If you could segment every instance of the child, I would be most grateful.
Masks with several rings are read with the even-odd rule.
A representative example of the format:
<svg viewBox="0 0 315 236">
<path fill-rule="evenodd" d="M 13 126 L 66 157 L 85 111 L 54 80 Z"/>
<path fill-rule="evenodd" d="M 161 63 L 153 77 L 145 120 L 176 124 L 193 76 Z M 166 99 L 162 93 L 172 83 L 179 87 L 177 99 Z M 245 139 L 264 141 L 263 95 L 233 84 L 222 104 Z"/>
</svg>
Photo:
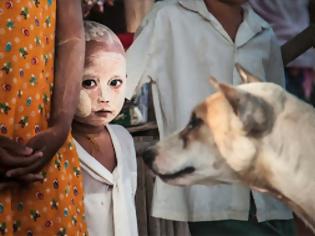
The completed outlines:
<svg viewBox="0 0 315 236">
<path fill-rule="evenodd" d="M 135 88 L 139 87 L 145 82 L 151 81 L 153 94 L 154 106 L 161 139 L 186 126 L 193 108 L 213 92 L 213 88 L 207 82 L 210 75 L 225 83 L 237 84 L 241 81 L 234 65 L 238 62 L 259 77 L 283 85 L 284 79 L 280 49 L 270 26 L 257 15 L 253 11 L 243 0 L 174 0 L 157 3 L 149 16 L 145 19 L 137 36 L 127 53 L 127 72 L 128 76 L 127 87 L 128 98 L 133 95 Z M 155 184 L 152 207 L 152 213 L 154 217 L 177 221 L 190 222 L 191 235 L 292 235 L 292 214 L 283 204 L 271 197 L 251 190 L 243 186 L 235 185 L 219 185 L 210 187 L 204 186 L 179 187 L 167 185 L 157 178 Z"/>
<path fill-rule="evenodd" d="M 83 171 L 85 198 L 86 219 L 89 235 L 104 235 L 108 236 L 115 235 L 126 235 L 137 236 L 137 226 L 134 197 L 135 197 L 137 172 L 135 151 L 132 137 L 123 127 L 109 124 L 119 113 L 123 105 L 125 97 L 126 69 L 125 52 L 119 40 L 111 30 L 99 23 L 86 21 L 85 25 L 86 39 L 86 56 L 84 73 L 80 95 L 80 100 L 72 127 L 72 131 Z"/>
</svg>

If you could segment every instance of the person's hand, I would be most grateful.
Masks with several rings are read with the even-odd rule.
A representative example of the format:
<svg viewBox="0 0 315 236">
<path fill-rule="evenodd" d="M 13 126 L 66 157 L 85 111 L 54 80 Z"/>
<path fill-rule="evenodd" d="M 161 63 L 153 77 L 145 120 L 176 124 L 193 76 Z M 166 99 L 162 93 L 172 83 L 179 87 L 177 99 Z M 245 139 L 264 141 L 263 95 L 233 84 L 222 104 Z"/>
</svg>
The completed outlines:
<svg viewBox="0 0 315 236">
<path fill-rule="evenodd" d="M 10 180 L 4 180 L 0 182 L 0 192 L 1 192 L 9 188 L 16 187 L 19 185 L 18 182 Z"/>
<path fill-rule="evenodd" d="M 5 172 L 10 169 L 15 168 L 19 168 L 28 166 L 36 162 L 42 157 L 43 153 L 41 152 L 34 152 L 33 149 L 25 145 L 16 142 L 4 136 L 0 136 L 0 177 L 1 175 L 0 182 L 0 192 L 7 188 L 10 188 L 16 186 L 20 183 L 28 183 L 36 181 L 39 181 L 43 179 L 42 175 L 38 174 L 29 174 L 22 176 L 17 177 L 19 178 L 13 179 L 4 177 Z"/>
<path fill-rule="evenodd" d="M 12 169 L 6 172 L 6 177 L 14 178 L 22 176 L 26 176 L 29 174 L 37 173 L 42 170 L 45 165 L 50 162 L 51 158 L 56 154 L 59 149 L 64 143 L 67 137 L 68 129 L 65 129 L 62 125 L 58 126 L 57 125 L 41 132 L 36 135 L 28 141 L 27 146 L 32 148 L 33 150 L 38 151 L 42 153 L 42 157 L 29 165 Z"/>
<path fill-rule="evenodd" d="M 0 180 L 0 192 L 5 190 L 9 188 L 20 187 L 24 187 L 31 183 L 39 181 L 42 181 L 44 178 L 42 174 L 25 174 L 27 175 L 20 176 L 16 178 L 11 178 L 1 177 Z"/>
<path fill-rule="evenodd" d="M 0 173 L 2 173 L 7 170 L 9 169 L 23 167 L 28 166 L 34 163 L 40 159 L 42 159 L 41 158 L 43 154 L 42 152 L 34 152 L 32 148 L 22 144 L 16 142 L 4 136 L 0 136 Z"/>
</svg>

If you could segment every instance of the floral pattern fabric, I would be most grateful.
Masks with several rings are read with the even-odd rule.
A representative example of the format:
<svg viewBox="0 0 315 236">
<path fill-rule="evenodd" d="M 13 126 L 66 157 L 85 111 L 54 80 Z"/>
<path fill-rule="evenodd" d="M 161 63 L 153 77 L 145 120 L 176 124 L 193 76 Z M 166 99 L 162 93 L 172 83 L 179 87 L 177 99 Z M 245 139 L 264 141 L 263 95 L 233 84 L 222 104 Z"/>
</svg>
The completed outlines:
<svg viewBox="0 0 315 236">
<path fill-rule="evenodd" d="M 0 134 L 14 139 L 18 142 L 24 143 L 40 131 L 46 129 L 49 116 L 52 91 L 53 85 L 55 24 L 56 0 L 16 0 L 12 1 L 0 0 L 0 7 Z M 25 235 L 29 236 L 36 235 L 68 235 L 73 236 L 86 235 L 86 227 L 84 219 L 82 178 L 80 174 L 79 160 L 70 134 L 65 144 L 41 172 L 45 177 L 44 181 L 20 188 L 9 189 L 0 193 L 0 235 Z"/>
</svg>

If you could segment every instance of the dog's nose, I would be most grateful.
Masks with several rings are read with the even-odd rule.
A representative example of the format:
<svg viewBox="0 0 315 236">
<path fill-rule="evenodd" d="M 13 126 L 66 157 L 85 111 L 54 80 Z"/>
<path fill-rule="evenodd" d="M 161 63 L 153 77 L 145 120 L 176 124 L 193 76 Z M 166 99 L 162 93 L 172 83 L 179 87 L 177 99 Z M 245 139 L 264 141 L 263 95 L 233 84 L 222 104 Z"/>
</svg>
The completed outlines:
<svg viewBox="0 0 315 236">
<path fill-rule="evenodd" d="M 155 157 L 157 153 L 156 149 L 154 147 L 150 147 L 148 148 L 144 151 L 143 156 L 142 156 L 145 163 L 147 165 L 150 167 L 152 167 L 153 163 L 155 159 Z"/>
</svg>

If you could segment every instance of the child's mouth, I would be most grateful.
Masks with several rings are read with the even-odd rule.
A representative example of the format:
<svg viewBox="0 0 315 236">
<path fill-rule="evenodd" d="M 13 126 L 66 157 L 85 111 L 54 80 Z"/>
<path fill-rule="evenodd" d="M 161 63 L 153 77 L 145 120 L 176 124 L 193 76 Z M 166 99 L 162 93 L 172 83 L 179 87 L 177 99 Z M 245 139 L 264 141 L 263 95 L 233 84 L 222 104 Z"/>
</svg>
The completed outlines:
<svg viewBox="0 0 315 236">
<path fill-rule="evenodd" d="M 112 112 L 111 111 L 103 110 L 99 110 L 101 111 L 96 111 L 95 114 L 100 117 L 105 117 L 106 119 L 107 116 L 112 114 Z"/>
</svg>

